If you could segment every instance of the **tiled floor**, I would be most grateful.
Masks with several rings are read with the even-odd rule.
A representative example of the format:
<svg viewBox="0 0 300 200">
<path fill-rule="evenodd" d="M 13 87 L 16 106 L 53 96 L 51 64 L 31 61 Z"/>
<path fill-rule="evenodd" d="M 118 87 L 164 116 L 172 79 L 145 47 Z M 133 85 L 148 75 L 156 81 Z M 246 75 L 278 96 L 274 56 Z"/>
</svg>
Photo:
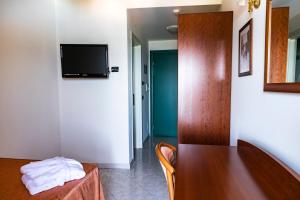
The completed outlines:
<svg viewBox="0 0 300 200">
<path fill-rule="evenodd" d="M 143 149 L 136 150 L 135 161 L 131 170 L 109 169 L 101 169 L 101 179 L 104 189 L 105 196 L 106 200 L 167 200 L 169 199 L 167 187 L 163 172 L 161 167 L 156 157 L 154 149 L 156 144 L 161 141 L 164 141 L 171 144 L 176 145 L 178 140 L 175 138 L 149 138 L 145 143 Z"/>
</svg>

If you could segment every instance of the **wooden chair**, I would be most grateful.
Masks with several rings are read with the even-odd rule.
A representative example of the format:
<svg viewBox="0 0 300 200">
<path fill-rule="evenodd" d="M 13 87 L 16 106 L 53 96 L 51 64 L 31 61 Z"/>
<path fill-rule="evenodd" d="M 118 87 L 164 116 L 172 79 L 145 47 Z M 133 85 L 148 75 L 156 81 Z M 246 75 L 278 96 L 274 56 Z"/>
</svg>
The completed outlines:
<svg viewBox="0 0 300 200">
<path fill-rule="evenodd" d="M 160 162 L 162 167 L 167 181 L 170 198 L 170 200 L 174 200 L 174 196 L 175 180 L 175 165 L 176 159 L 175 157 L 176 147 L 172 146 L 173 145 L 167 144 L 162 142 L 162 143 L 157 144 L 156 149 L 155 147 L 156 154 Z"/>
</svg>

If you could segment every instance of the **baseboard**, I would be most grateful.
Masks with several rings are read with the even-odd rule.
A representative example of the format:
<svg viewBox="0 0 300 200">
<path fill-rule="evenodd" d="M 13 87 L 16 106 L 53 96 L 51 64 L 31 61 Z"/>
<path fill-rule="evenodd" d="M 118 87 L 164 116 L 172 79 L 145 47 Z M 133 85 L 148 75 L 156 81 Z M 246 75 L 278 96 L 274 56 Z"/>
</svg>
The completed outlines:
<svg viewBox="0 0 300 200">
<path fill-rule="evenodd" d="M 119 163 L 115 164 L 107 163 L 98 163 L 99 168 L 102 169 L 130 169 L 131 164 L 130 163 L 126 164 L 128 163 Z"/>
</svg>

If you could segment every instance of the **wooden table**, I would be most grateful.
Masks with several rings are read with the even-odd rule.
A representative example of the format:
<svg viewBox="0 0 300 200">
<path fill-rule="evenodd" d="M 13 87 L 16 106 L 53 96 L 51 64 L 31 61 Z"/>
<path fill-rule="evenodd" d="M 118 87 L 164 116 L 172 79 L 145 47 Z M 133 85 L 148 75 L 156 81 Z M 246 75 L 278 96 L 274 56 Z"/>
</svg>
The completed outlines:
<svg viewBox="0 0 300 200">
<path fill-rule="evenodd" d="M 300 184 L 299 177 L 291 170 L 263 151 L 249 144 L 245 146 L 241 145 L 237 147 L 202 145 L 179 144 L 176 167 L 175 190 L 175 200 L 222 200 L 265 200 L 263 199 L 281 200 L 285 199 L 292 200 L 300 200 Z"/>
</svg>

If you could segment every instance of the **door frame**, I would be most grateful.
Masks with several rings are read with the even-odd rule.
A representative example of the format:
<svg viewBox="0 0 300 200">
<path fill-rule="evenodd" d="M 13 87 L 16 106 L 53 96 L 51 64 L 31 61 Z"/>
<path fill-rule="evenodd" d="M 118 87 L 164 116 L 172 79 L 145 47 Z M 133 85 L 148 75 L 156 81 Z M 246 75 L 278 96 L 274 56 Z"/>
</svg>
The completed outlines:
<svg viewBox="0 0 300 200">
<path fill-rule="evenodd" d="M 132 105 L 131 104 L 133 116 L 132 114 L 133 130 L 133 148 L 143 148 L 143 141 L 142 114 L 142 78 L 141 74 L 142 70 L 142 48 L 140 40 L 136 37 L 134 33 L 132 33 L 132 49 L 131 47 L 132 53 L 132 92 L 131 96 L 133 104 Z"/>
</svg>

